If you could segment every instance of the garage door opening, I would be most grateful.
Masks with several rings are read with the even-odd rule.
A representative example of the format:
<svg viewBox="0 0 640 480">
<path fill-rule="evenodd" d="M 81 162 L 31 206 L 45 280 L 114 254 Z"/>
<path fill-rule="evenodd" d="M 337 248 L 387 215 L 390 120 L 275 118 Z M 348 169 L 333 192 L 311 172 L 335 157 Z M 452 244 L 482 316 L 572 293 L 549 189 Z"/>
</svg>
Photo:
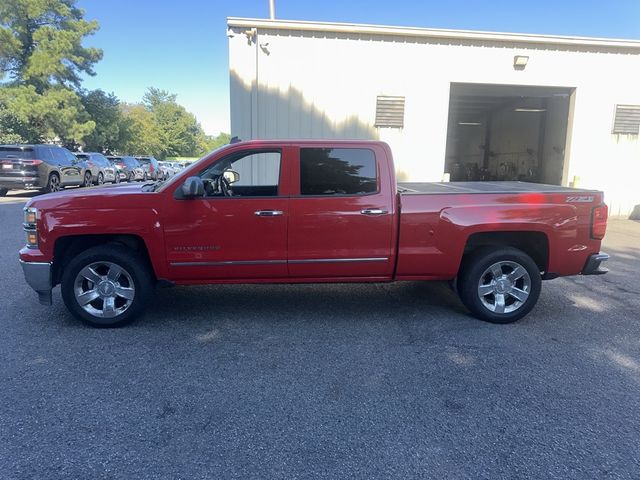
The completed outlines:
<svg viewBox="0 0 640 480">
<path fill-rule="evenodd" d="M 445 168 L 451 181 L 471 181 L 514 180 L 562 185 L 565 168 L 565 150 L 569 128 L 569 114 L 573 89 L 566 88 L 501 85 L 451 84 Z"/>
</svg>

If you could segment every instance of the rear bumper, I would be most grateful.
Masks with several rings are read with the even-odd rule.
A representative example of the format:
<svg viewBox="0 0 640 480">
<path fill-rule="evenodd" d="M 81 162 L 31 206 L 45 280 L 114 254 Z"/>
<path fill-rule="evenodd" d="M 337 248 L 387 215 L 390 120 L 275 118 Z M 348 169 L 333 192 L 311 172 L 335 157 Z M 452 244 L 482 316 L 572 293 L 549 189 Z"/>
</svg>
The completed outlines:
<svg viewBox="0 0 640 480">
<path fill-rule="evenodd" d="M 46 305 L 52 305 L 52 294 L 51 263 L 45 262 L 27 262 L 20 260 L 26 282 L 35 290 L 38 295 L 40 303 Z"/>
<path fill-rule="evenodd" d="M 599 275 L 607 273 L 609 271 L 605 268 L 601 268 L 601 263 L 609 259 L 609 255 L 605 253 L 601 252 L 599 253 L 590 255 L 586 262 L 584 267 L 582 271 L 582 275 Z"/>
<path fill-rule="evenodd" d="M 41 188 L 39 181 L 39 176 L 10 177 L 6 177 L 0 176 L 0 188 L 17 189 L 34 189 Z"/>
</svg>

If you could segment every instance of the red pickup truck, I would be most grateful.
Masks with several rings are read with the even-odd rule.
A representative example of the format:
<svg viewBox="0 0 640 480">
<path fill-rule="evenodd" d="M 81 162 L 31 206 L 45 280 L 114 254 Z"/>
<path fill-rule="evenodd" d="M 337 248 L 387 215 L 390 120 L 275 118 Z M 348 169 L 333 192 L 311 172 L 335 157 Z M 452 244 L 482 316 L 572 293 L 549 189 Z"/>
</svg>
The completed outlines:
<svg viewBox="0 0 640 480">
<path fill-rule="evenodd" d="M 599 265 L 609 257 L 600 251 L 608 214 L 602 192 L 519 182 L 444 183 L 396 183 L 391 151 L 386 143 L 371 141 L 239 141 L 219 148 L 166 182 L 105 186 L 54 193 L 33 198 L 25 207 L 26 246 L 20 250 L 20 259 L 27 282 L 38 293 L 41 303 L 52 304 L 51 288 L 60 283 L 63 300 L 71 314 L 94 326 L 121 326 L 141 315 L 156 286 L 232 283 L 384 282 L 399 280 L 451 280 L 465 306 L 479 319 L 505 324 L 523 317 L 535 306 L 543 280 L 569 275 L 606 273 Z"/>
</svg>

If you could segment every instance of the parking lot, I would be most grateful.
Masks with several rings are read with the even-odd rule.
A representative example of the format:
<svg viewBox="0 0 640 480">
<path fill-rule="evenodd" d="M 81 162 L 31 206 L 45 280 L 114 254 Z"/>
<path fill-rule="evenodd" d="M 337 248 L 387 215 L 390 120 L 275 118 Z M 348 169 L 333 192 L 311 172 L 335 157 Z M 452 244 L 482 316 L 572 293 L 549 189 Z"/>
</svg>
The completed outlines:
<svg viewBox="0 0 640 480">
<path fill-rule="evenodd" d="M 539 304 L 529 316 L 514 325 L 491 325 L 471 318 L 446 283 L 417 282 L 358 285 L 277 285 L 182 287 L 158 290 L 149 314 L 125 329 L 97 330 L 78 323 L 66 312 L 56 287 L 53 307 L 39 306 L 35 293 L 25 284 L 16 254 L 23 243 L 22 207 L 31 194 L 12 194 L 0 200 L 0 278 L 2 331 L 0 345 L 0 479 L 101 478 L 575 478 L 640 478 L 640 222 L 611 220 L 603 249 L 612 255 L 605 277 L 575 277 L 544 282 Z"/>
</svg>

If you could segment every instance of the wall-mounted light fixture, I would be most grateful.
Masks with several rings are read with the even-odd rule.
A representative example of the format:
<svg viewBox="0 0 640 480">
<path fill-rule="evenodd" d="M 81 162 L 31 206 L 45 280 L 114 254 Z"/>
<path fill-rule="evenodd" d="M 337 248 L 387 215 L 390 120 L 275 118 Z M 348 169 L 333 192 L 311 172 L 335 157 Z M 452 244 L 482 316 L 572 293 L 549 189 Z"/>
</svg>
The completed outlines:
<svg viewBox="0 0 640 480">
<path fill-rule="evenodd" d="M 465 126 L 478 126 L 483 125 L 479 122 L 458 122 L 458 125 Z"/>
<path fill-rule="evenodd" d="M 547 110 L 544 108 L 535 108 L 523 107 L 519 107 L 514 109 L 515 112 L 533 112 L 537 113 L 540 112 L 544 112 Z"/>
<path fill-rule="evenodd" d="M 513 65 L 514 69 L 519 70 L 524 70 L 528 63 L 529 58 L 528 56 L 520 55 L 515 55 L 514 58 Z"/>
</svg>

